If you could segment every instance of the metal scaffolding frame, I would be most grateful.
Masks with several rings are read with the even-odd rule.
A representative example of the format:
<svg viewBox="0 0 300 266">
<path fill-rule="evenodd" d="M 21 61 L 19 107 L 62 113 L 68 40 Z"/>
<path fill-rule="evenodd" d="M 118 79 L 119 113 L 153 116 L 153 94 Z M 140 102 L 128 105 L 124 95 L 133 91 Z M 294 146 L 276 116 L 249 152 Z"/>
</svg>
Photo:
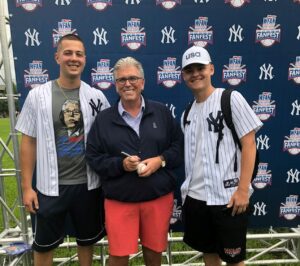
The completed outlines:
<svg viewBox="0 0 300 266">
<path fill-rule="evenodd" d="M 6 25 L 10 21 L 5 15 L 5 8 L 7 8 L 5 1 L 0 0 L 0 37 L 3 57 L 0 61 L 0 70 L 3 65 L 4 67 L 5 78 L 0 77 L 5 82 L 6 94 L 5 98 L 8 102 L 10 125 L 10 133 L 6 141 L 0 139 L 0 206 L 4 229 L 0 234 L 0 245 L 4 246 L 17 242 L 32 243 L 32 230 L 29 215 L 26 214 L 22 201 L 22 195 L 20 179 L 19 161 L 18 136 L 14 129 L 16 120 L 16 113 L 14 99 L 18 96 L 13 94 L 13 86 L 9 53 L 9 48 L 12 42 L 7 40 Z M 247 235 L 248 243 L 255 239 L 259 243 L 260 247 L 251 247 L 247 248 L 247 256 L 246 265 L 256 265 L 295 264 L 300 265 L 300 226 L 297 228 L 286 228 L 285 232 L 277 232 L 271 228 L 264 230 L 268 233 L 250 233 L 251 229 Z M 204 265 L 201 253 L 189 249 L 183 242 L 181 236 L 175 236 L 170 231 L 167 251 L 163 253 L 164 260 L 163 266 L 171 265 L 175 266 L 182 265 Z M 31 265 L 32 261 L 31 252 L 26 252 L 18 256 L 7 256 L 4 249 L 0 249 L 0 264 L 5 265 Z M 68 250 L 69 257 L 55 257 L 54 261 L 59 265 L 64 265 L 70 262 L 78 260 L 76 252 L 76 243 L 71 241 L 67 236 L 66 241 L 58 248 Z M 17 186 L 17 195 L 15 203 L 12 209 L 7 205 L 5 194 L 4 178 L 15 178 Z M 107 247 L 107 240 L 103 239 L 97 243 L 98 247 L 93 259 L 102 265 L 106 265 L 108 256 Z M 6 153 L 14 163 L 15 169 L 3 169 L 3 158 Z M 140 252 L 130 257 L 131 262 L 137 260 L 137 265 L 142 254 Z M 11 143 L 13 147 L 13 152 L 8 148 Z M 17 210 L 19 218 L 14 215 Z M 9 225 L 16 224 L 13 228 Z"/>
</svg>

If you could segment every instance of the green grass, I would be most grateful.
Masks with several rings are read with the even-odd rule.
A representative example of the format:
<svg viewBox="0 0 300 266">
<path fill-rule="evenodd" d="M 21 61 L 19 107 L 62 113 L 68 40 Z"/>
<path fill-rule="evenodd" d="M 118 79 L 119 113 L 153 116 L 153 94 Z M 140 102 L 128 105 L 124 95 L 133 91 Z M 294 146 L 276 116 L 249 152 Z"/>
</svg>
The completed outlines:
<svg viewBox="0 0 300 266">
<path fill-rule="evenodd" d="M 10 208 L 10 209 L 14 209 L 14 214 L 18 217 L 20 216 L 17 206 L 18 206 L 17 201 L 18 196 L 17 189 L 17 184 L 15 176 L 7 176 L 2 178 L 4 194 L 3 197 L 5 201 Z M 2 169 L 15 169 L 14 161 L 5 150 L 0 143 L 0 155 L 3 154 L 2 161 L 0 157 L 0 173 L 2 173 Z M 10 135 L 10 123 L 9 118 L 0 118 L 0 137 L 3 142 L 7 144 L 8 139 Z M 11 153 L 13 153 L 13 145 L 11 139 L 8 146 Z M 3 228 L 3 218 L 1 212 L 0 225 L 0 229 L 2 232 Z M 16 226 L 14 221 L 9 221 L 10 226 L 12 227 Z M 9 172 L 5 172 L 6 174 L 11 173 Z"/>
<path fill-rule="evenodd" d="M 10 132 L 10 123 L 9 118 L 1 118 L 0 121 L 0 137 L 6 144 L 6 142 L 8 139 Z M 3 165 L 3 168 L 14 168 L 14 164 L 13 160 L 10 159 L 7 153 L 6 153 L 2 161 Z M 11 151 L 12 149 L 12 142 L 11 141 L 9 146 Z M 3 148 L 1 144 L 0 146 L 0 150 L 1 152 Z"/>
</svg>

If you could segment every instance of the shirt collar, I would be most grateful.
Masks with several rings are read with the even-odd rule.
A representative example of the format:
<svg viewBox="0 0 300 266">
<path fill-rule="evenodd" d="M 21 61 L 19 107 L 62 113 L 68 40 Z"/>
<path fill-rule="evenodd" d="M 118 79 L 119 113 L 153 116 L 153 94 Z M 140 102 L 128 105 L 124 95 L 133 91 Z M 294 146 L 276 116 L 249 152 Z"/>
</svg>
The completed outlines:
<svg viewBox="0 0 300 266">
<path fill-rule="evenodd" d="M 118 103 L 118 111 L 121 116 L 123 116 L 127 114 L 129 114 L 124 108 L 122 104 L 121 99 Z M 144 111 L 145 107 L 145 101 L 142 95 L 141 96 L 141 101 L 142 99 L 140 112 Z"/>
</svg>

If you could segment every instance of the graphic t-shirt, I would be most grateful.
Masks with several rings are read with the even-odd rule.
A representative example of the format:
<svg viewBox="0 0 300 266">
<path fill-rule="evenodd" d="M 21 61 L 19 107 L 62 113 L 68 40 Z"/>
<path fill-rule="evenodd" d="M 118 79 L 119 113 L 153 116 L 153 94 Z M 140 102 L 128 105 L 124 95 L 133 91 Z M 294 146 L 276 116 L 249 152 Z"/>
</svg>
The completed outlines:
<svg viewBox="0 0 300 266">
<path fill-rule="evenodd" d="M 85 183 L 87 182 L 86 167 L 84 141 L 84 127 L 79 98 L 79 88 L 70 90 L 71 89 L 64 89 L 59 87 L 56 81 L 52 81 L 52 86 L 53 90 L 52 97 L 52 110 L 56 144 L 59 178 L 59 185 L 72 185 Z"/>
</svg>

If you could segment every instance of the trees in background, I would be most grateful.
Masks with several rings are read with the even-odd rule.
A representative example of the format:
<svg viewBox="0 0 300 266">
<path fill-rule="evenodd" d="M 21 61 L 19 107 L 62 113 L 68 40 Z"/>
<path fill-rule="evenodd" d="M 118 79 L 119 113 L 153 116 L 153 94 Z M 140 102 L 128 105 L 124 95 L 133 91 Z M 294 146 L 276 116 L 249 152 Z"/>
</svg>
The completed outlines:
<svg viewBox="0 0 300 266">
<path fill-rule="evenodd" d="M 9 116 L 8 106 L 8 102 L 6 96 L 5 86 L 4 85 L 3 90 L 0 90 L 0 118 L 4 118 Z M 17 111 L 19 110 L 18 101 L 19 100 L 15 99 L 15 108 Z M 17 92 L 16 86 L 17 85 L 13 84 L 13 89 L 15 95 Z"/>
</svg>

